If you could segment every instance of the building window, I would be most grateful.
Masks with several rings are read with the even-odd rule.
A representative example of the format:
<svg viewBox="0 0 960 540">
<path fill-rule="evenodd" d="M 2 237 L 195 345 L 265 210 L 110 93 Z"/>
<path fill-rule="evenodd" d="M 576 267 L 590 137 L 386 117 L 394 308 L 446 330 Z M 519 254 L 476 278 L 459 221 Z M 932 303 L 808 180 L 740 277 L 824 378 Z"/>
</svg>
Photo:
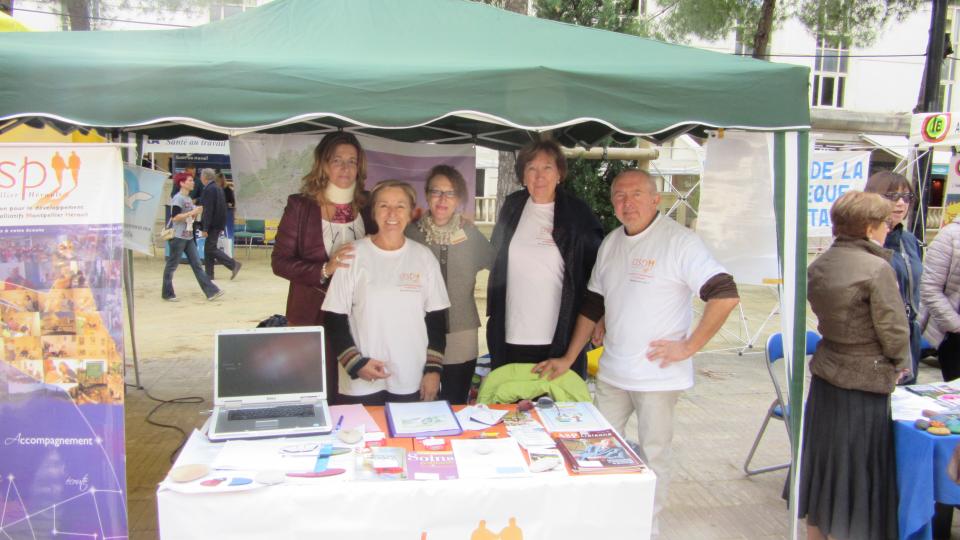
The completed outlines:
<svg viewBox="0 0 960 540">
<path fill-rule="evenodd" d="M 737 27 L 735 31 L 735 55 L 742 56 L 752 56 L 754 51 L 752 42 L 748 43 L 746 41 L 746 34 L 742 28 Z"/>
<path fill-rule="evenodd" d="M 813 75 L 813 82 L 811 90 L 811 105 L 815 107 L 825 107 L 842 108 L 844 104 L 844 94 L 848 68 L 849 48 L 837 37 L 819 35 L 817 41 L 817 45 Z"/>
<path fill-rule="evenodd" d="M 234 15 L 241 13 L 246 10 L 257 7 L 257 0 L 225 0 L 220 2 L 212 2 L 209 7 L 211 22 L 221 20 Z"/>
</svg>

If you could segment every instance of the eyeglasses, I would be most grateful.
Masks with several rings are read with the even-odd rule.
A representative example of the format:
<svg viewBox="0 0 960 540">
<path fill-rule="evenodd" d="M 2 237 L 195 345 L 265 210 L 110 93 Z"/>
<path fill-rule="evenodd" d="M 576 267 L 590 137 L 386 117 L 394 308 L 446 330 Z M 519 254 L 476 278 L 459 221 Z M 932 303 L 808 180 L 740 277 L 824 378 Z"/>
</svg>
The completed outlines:
<svg viewBox="0 0 960 540">
<path fill-rule="evenodd" d="M 883 193 L 883 197 L 893 202 L 897 202 L 898 200 L 902 199 L 908 204 L 912 202 L 915 198 L 912 192 L 889 192 L 884 194 Z"/>
<path fill-rule="evenodd" d="M 331 166 L 338 168 L 355 168 L 358 166 L 357 161 L 353 160 L 343 160 L 338 158 L 334 158 L 329 161 Z"/>
<path fill-rule="evenodd" d="M 438 198 L 453 199 L 457 197 L 457 192 L 452 190 L 448 191 L 444 191 L 436 189 L 431 189 L 426 193 L 432 198 Z"/>
</svg>

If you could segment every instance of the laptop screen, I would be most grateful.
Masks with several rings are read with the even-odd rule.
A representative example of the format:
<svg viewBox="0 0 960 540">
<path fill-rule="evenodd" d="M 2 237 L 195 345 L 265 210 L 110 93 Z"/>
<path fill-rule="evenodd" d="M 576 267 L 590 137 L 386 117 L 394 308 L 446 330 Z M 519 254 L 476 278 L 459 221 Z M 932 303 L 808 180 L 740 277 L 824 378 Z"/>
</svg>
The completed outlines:
<svg viewBox="0 0 960 540">
<path fill-rule="evenodd" d="M 305 331 L 229 333 L 217 335 L 218 396 L 222 398 L 240 398 L 254 396 L 289 394 L 320 394 L 324 392 L 323 333 L 319 328 Z"/>
</svg>

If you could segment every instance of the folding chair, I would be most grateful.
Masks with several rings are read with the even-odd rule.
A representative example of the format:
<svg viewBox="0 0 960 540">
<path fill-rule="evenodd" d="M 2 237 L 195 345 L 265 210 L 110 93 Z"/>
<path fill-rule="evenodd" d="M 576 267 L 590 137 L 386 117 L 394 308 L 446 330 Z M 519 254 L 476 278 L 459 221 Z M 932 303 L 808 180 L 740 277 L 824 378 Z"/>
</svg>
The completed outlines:
<svg viewBox="0 0 960 540">
<path fill-rule="evenodd" d="M 749 476 L 782 469 L 788 468 L 790 463 L 751 469 L 750 464 L 768 425 L 770 420 L 774 419 L 782 421 L 787 431 L 788 440 L 790 440 L 789 421 L 790 410 L 787 404 L 774 370 L 775 364 L 784 357 L 782 333 L 775 333 L 768 338 L 765 351 L 767 370 L 773 384 L 776 396 L 767 411 L 766 415 L 754 441 L 743 467 L 744 472 Z M 816 332 L 807 330 L 805 355 L 812 355 L 821 338 Z"/>
<path fill-rule="evenodd" d="M 265 220 L 248 219 L 242 224 L 236 226 L 234 237 L 235 240 L 246 240 L 247 254 L 249 258 L 251 248 L 255 240 L 259 240 L 264 244 L 265 234 Z"/>
</svg>

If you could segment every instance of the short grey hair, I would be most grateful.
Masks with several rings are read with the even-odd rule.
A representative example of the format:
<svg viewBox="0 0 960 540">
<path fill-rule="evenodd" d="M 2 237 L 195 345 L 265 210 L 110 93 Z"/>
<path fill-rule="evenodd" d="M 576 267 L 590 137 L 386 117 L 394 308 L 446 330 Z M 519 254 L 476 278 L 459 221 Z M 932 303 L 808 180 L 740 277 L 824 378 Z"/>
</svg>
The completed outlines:
<svg viewBox="0 0 960 540">
<path fill-rule="evenodd" d="M 201 170 L 201 179 L 205 184 L 210 182 L 214 180 L 216 176 L 216 171 L 211 168 L 205 168 Z"/>
<path fill-rule="evenodd" d="M 619 179 L 623 176 L 630 174 L 640 174 L 646 179 L 649 187 L 654 194 L 658 193 L 659 191 L 656 181 L 649 171 L 639 168 L 627 168 L 617 174 L 617 175 L 611 183 L 610 190 L 610 195 L 613 196 L 613 191 Z"/>
</svg>

